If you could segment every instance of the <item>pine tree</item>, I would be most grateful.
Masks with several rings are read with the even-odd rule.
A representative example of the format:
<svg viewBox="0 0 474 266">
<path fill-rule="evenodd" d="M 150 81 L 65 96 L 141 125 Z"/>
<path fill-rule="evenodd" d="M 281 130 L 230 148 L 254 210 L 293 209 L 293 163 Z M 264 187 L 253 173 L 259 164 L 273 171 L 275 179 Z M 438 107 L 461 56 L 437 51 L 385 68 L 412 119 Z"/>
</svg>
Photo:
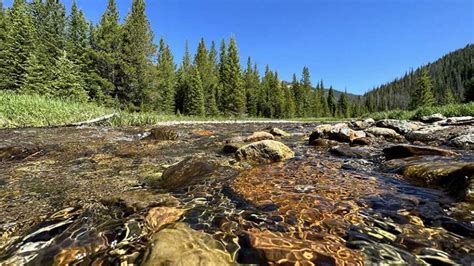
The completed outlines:
<svg viewBox="0 0 474 266">
<path fill-rule="evenodd" d="M 246 70 L 245 71 L 244 85 L 246 93 L 246 101 L 247 99 L 246 107 L 249 116 L 254 117 L 258 115 L 258 106 L 259 84 L 259 80 L 258 73 L 257 69 L 252 66 L 252 62 L 250 57 L 248 57 Z"/>
<path fill-rule="evenodd" d="M 213 116 L 219 115 L 218 103 L 219 77 L 217 59 L 217 52 L 216 47 L 214 41 L 212 41 L 208 60 L 210 69 L 209 78 L 208 82 L 209 82 L 207 95 L 206 106 L 207 114 Z"/>
<path fill-rule="evenodd" d="M 72 6 L 70 15 L 68 19 L 67 30 L 67 43 L 68 53 L 72 60 L 79 64 L 82 64 L 84 59 L 85 49 L 88 45 L 87 30 L 88 32 L 88 24 L 84 16 L 82 11 L 78 9 L 77 5 L 76 0 L 74 0 Z"/>
<path fill-rule="evenodd" d="M 186 94 L 184 106 L 185 114 L 195 116 L 205 116 L 205 110 L 203 86 L 200 76 L 199 71 L 196 67 L 192 67 L 190 73 L 190 81 L 189 88 Z"/>
<path fill-rule="evenodd" d="M 27 9 L 27 4 L 25 0 L 15 0 L 12 7 L 9 11 L 7 23 L 9 27 L 6 37 L 3 50 L 0 53 L 0 90 L 7 90 L 18 91 L 26 83 L 26 71 L 33 46 L 32 38 L 33 30 L 29 13 Z"/>
<path fill-rule="evenodd" d="M 340 116 L 345 118 L 350 117 L 350 112 L 349 99 L 347 93 L 347 91 L 344 91 L 346 92 L 340 94 L 338 102 L 338 108 L 339 114 Z"/>
<path fill-rule="evenodd" d="M 474 101 L 474 77 L 471 77 L 469 80 L 465 81 L 464 85 L 465 89 L 464 102 L 470 102 Z"/>
<path fill-rule="evenodd" d="M 121 27 L 119 24 L 119 13 L 118 13 L 115 0 L 109 0 L 106 11 L 103 14 L 95 32 L 93 40 L 94 44 L 93 46 L 95 51 L 92 55 L 94 67 L 102 78 L 107 81 L 102 86 L 104 94 L 113 98 L 117 98 L 118 94 L 117 87 L 119 87 L 121 82 L 123 72 L 120 68 L 120 50 L 122 38 L 121 37 Z"/>
<path fill-rule="evenodd" d="M 329 112 L 328 103 L 325 96 L 325 91 L 323 82 L 321 79 L 319 86 L 318 95 L 321 108 L 320 115 L 321 117 L 325 117 L 329 115 Z"/>
<path fill-rule="evenodd" d="M 44 7 L 39 6 L 40 9 L 39 14 L 41 14 L 35 25 L 40 28 L 40 34 L 39 39 L 41 40 L 42 44 L 46 50 L 47 58 L 47 67 L 50 68 L 55 65 L 57 61 L 63 54 L 66 44 L 66 26 L 67 22 L 66 17 L 66 11 L 64 5 L 58 0 L 46 0 Z"/>
<path fill-rule="evenodd" d="M 176 68 L 172 54 L 170 49 L 168 45 L 166 45 L 164 39 L 161 37 L 158 54 L 157 71 L 157 83 L 158 95 L 153 100 L 158 107 L 158 111 L 159 110 L 166 114 L 170 114 L 174 113 L 175 109 L 176 80 L 175 74 Z"/>
<path fill-rule="evenodd" d="M 38 58 L 34 52 L 28 59 L 28 64 L 26 70 L 26 79 L 21 89 L 22 93 L 30 94 L 51 95 L 50 83 L 48 83 L 48 80 L 44 80 L 47 72 L 44 65 L 39 62 Z"/>
<path fill-rule="evenodd" d="M 224 96 L 225 94 L 224 89 L 224 85 L 225 75 L 227 64 L 227 51 L 226 44 L 224 39 L 222 39 L 221 42 L 220 46 L 219 59 L 218 69 L 219 75 L 219 85 L 217 94 L 217 101 L 219 109 L 221 113 L 224 113 L 225 109 L 225 101 Z"/>
<path fill-rule="evenodd" d="M 34 46 L 32 53 L 34 53 L 39 64 L 38 68 L 43 70 L 43 84 L 51 84 L 55 78 L 53 71 L 59 58 L 62 56 L 66 47 L 66 23 L 67 25 L 65 6 L 58 0 L 33 0 L 30 5 L 30 10 L 34 32 L 33 36 Z"/>
<path fill-rule="evenodd" d="M 120 84 L 119 91 L 119 98 L 133 108 L 139 108 L 148 102 L 145 96 L 151 86 L 153 66 L 151 61 L 152 57 L 155 53 L 156 47 L 153 43 L 153 34 L 147 17 L 145 13 L 145 4 L 144 0 L 133 0 L 131 13 L 127 17 L 123 26 L 122 36 L 121 57 L 120 64 L 123 71 L 123 83 Z"/>
<path fill-rule="evenodd" d="M 337 113 L 336 99 L 335 98 L 334 91 L 332 87 L 332 85 L 329 90 L 327 98 L 327 102 L 329 113 L 331 116 L 335 117 Z"/>
<path fill-rule="evenodd" d="M 442 104 L 455 104 L 457 102 L 454 95 L 453 90 L 449 88 L 448 87 L 445 91 L 445 93 L 443 99 Z"/>
<path fill-rule="evenodd" d="M 185 53 L 181 64 L 177 74 L 177 82 L 176 95 L 175 99 L 176 105 L 175 105 L 177 113 L 185 113 L 185 98 L 188 92 L 190 84 L 191 68 L 191 62 L 188 43 L 186 40 L 185 49 Z"/>
<path fill-rule="evenodd" d="M 297 117 L 303 117 L 304 110 L 303 95 L 299 81 L 298 81 L 295 73 L 292 77 L 291 88 L 294 95 L 295 100 L 296 114 Z"/>
<path fill-rule="evenodd" d="M 309 69 L 308 67 L 304 67 L 303 70 L 303 74 L 301 83 L 301 87 L 300 87 L 302 95 L 301 96 L 302 106 L 303 104 L 302 111 L 302 116 L 305 117 L 309 116 L 311 113 L 311 85 Z"/>
<path fill-rule="evenodd" d="M 204 90 L 204 95 L 206 110 L 206 114 L 211 115 L 218 113 L 217 104 L 215 98 L 215 77 L 213 76 L 214 68 L 215 67 L 211 61 L 216 59 L 209 57 L 209 53 L 206 47 L 205 42 L 202 37 L 199 43 L 197 51 L 194 59 L 194 63 L 200 75 Z"/>
<path fill-rule="evenodd" d="M 68 57 L 66 52 L 63 52 L 63 54 L 57 61 L 56 66 L 53 71 L 55 78 L 52 82 L 51 85 L 55 92 L 55 95 L 62 98 L 66 98 L 71 99 L 75 101 L 84 102 L 88 100 L 88 96 L 86 91 L 84 89 L 84 81 L 80 74 L 80 68 L 72 61 Z"/>
<path fill-rule="evenodd" d="M 285 115 L 285 104 L 284 91 L 282 87 L 283 83 L 279 80 L 277 71 L 275 72 L 273 76 L 273 77 L 270 94 L 270 101 L 272 104 L 273 116 L 271 117 L 279 118 L 283 118 Z"/>
<path fill-rule="evenodd" d="M 270 69 L 268 65 L 266 65 L 265 72 L 265 73 L 262 79 L 261 90 L 262 90 L 261 94 L 261 98 L 260 111 L 261 116 L 270 118 L 274 116 L 275 111 L 274 109 L 274 105 L 272 102 L 272 96 L 271 94 L 273 89 L 272 88 L 274 85 L 274 74 Z"/>
<path fill-rule="evenodd" d="M 0 1 L 0 51 L 2 51 L 5 49 L 4 47 L 6 40 L 7 36 L 7 32 L 8 28 L 7 27 L 7 18 L 5 10 L 3 6 L 3 2 Z"/>
<path fill-rule="evenodd" d="M 292 87 L 289 85 L 282 84 L 283 90 L 284 90 L 285 116 L 287 118 L 292 118 L 295 116 L 296 112 L 296 106 L 294 96 L 294 94 L 292 90 Z"/>
<path fill-rule="evenodd" d="M 319 95 L 319 85 L 318 83 L 315 90 L 311 90 L 311 111 L 310 115 L 314 117 L 319 117 L 321 116 L 322 108 Z"/>
<path fill-rule="evenodd" d="M 80 73 L 79 73 L 84 81 L 84 87 L 88 92 L 89 96 L 96 97 L 98 93 L 95 85 L 94 71 L 89 63 L 90 42 L 88 34 L 89 29 L 89 25 L 84 16 L 82 10 L 78 9 L 76 1 L 74 0 L 71 10 L 71 13 L 67 20 L 66 37 L 66 46 L 68 53 L 69 59 L 73 61 L 80 69 Z"/>
<path fill-rule="evenodd" d="M 245 112 L 245 104 L 246 104 L 244 87 L 242 73 L 238 51 L 237 45 L 234 37 L 232 36 L 230 40 L 225 63 L 224 72 L 223 82 L 224 104 L 224 113 L 233 115 L 242 116 Z"/>
<path fill-rule="evenodd" d="M 420 76 L 417 81 L 416 85 L 416 89 L 413 95 L 412 96 L 411 105 L 413 109 L 420 107 L 424 107 L 431 106 L 434 104 L 434 97 L 432 89 L 433 89 L 432 84 L 432 82 L 427 69 L 423 69 Z"/>
</svg>

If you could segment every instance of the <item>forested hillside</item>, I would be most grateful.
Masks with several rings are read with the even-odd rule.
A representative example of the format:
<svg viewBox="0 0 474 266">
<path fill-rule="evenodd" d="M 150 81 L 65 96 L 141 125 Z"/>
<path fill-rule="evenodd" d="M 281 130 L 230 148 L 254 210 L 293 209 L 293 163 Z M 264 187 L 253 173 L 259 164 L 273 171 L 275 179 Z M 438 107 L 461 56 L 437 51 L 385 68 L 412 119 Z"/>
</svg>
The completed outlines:
<svg viewBox="0 0 474 266">
<path fill-rule="evenodd" d="M 364 95 L 366 108 L 371 112 L 398 109 L 414 109 L 419 106 L 411 99 L 415 96 L 418 85 L 417 81 L 421 78 L 423 71 L 427 71 L 432 83 L 432 91 L 435 104 L 443 104 L 474 101 L 474 45 L 470 44 L 463 48 L 448 54 L 435 62 L 428 64 L 406 74 L 401 78 L 376 88 Z"/>
<path fill-rule="evenodd" d="M 130 11 L 121 25 L 115 0 L 109 0 L 107 8 L 98 25 L 90 23 L 74 1 L 68 16 L 63 4 L 58 0 L 15 0 L 12 7 L 8 9 L 1 8 L 0 27 L 1 48 L 0 59 L 0 89 L 22 93 L 49 95 L 53 97 L 69 98 L 78 101 L 92 101 L 133 111 L 153 111 L 164 114 L 180 114 L 200 116 L 210 116 L 223 115 L 280 118 L 316 116 L 349 116 L 361 109 L 350 106 L 348 94 L 343 93 L 337 98 L 332 89 L 325 94 L 322 82 L 315 87 L 311 86 L 309 68 L 304 68 L 301 79 L 295 76 L 293 82 L 288 86 L 281 81 L 277 72 L 266 66 L 262 78 L 257 67 L 249 57 L 246 66 L 242 68 L 235 38 L 231 37 L 229 41 L 222 40 L 219 45 L 212 41 L 207 47 L 205 40 L 201 40 L 193 56 L 186 41 L 186 52 L 178 67 L 170 48 L 162 37 L 158 45 L 154 44 L 154 36 L 145 12 L 145 0 L 134 0 Z"/>
</svg>

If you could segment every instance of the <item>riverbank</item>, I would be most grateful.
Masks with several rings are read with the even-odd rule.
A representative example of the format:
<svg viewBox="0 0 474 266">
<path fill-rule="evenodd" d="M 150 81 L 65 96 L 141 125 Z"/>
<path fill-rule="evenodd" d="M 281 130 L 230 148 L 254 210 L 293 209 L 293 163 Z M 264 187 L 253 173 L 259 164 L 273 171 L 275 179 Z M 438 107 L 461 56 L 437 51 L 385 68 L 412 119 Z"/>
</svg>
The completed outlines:
<svg viewBox="0 0 474 266">
<path fill-rule="evenodd" d="M 206 117 L 196 117 L 172 115 L 163 115 L 149 112 L 133 113 L 101 106 L 94 103 L 80 103 L 35 95 L 23 95 L 5 92 L 0 92 L 0 128 L 50 127 L 68 125 L 93 119 L 111 114 L 115 114 L 112 118 L 95 123 L 96 125 L 114 127 L 189 124 L 220 123 L 258 123 L 264 121 L 279 123 L 294 123 L 335 121 L 344 119 L 331 117 L 315 118 L 268 119 L 264 118 Z M 423 108 L 412 111 L 394 111 L 369 114 L 364 117 L 371 117 L 377 120 L 386 118 L 397 119 L 418 119 L 422 116 L 440 113 L 446 116 L 474 116 L 474 103 L 427 108 Z"/>
</svg>

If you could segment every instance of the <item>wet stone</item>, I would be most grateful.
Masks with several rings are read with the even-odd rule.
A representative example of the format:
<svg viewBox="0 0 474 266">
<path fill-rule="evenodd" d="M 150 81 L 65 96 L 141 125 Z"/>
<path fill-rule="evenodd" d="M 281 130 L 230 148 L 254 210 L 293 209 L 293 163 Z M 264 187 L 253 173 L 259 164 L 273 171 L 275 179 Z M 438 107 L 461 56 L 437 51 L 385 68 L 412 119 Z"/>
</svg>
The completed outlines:
<svg viewBox="0 0 474 266">
<path fill-rule="evenodd" d="M 272 128 L 270 131 L 271 134 L 275 136 L 282 137 L 287 137 L 291 136 L 291 134 L 278 128 Z"/>
<path fill-rule="evenodd" d="M 426 146 L 412 145 L 394 145 L 383 150 L 383 151 L 387 159 L 396 159 L 415 156 L 425 155 L 448 156 L 454 156 L 458 155 L 457 153 L 452 151 L 435 147 Z"/>
<path fill-rule="evenodd" d="M 290 148 L 283 144 L 283 143 L 271 140 L 266 140 L 257 142 L 243 146 L 236 153 L 236 158 L 239 160 L 261 163 L 265 163 L 278 162 L 286 160 L 293 158 L 295 154 Z"/>
<path fill-rule="evenodd" d="M 337 147 L 333 147 L 330 149 L 330 153 L 334 154 L 334 155 L 343 157 L 352 158 L 361 158 L 361 159 L 365 158 L 369 158 L 371 157 L 371 153 L 367 149 L 355 148 L 347 146 L 335 146 Z"/>
<path fill-rule="evenodd" d="M 364 132 L 372 134 L 375 136 L 381 136 L 385 138 L 392 139 L 400 139 L 403 137 L 394 130 L 389 128 L 373 127 L 371 127 Z"/>
<path fill-rule="evenodd" d="M 158 128 L 154 128 L 150 130 L 150 134 L 149 138 L 153 139 L 154 140 L 158 140 L 162 141 L 169 140 L 174 140 L 178 139 L 178 133 L 175 129 L 168 127 L 160 127 Z"/>
<path fill-rule="evenodd" d="M 153 235 L 150 245 L 148 249 L 146 258 L 143 265 L 235 265 L 229 253 L 227 253 L 223 245 L 214 239 L 209 235 L 189 228 L 186 224 L 178 223 L 171 227 L 164 229 Z"/>
<path fill-rule="evenodd" d="M 160 188 L 169 189 L 169 190 L 178 189 L 192 184 L 200 181 L 211 176 L 215 171 L 218 167 L 213 163 L 208 161 L 207 159 L 199 157 L 189 157 L 184 160 L 173 166 L 165 170 L 161 178 L 158 183 Z"/>
</svg>

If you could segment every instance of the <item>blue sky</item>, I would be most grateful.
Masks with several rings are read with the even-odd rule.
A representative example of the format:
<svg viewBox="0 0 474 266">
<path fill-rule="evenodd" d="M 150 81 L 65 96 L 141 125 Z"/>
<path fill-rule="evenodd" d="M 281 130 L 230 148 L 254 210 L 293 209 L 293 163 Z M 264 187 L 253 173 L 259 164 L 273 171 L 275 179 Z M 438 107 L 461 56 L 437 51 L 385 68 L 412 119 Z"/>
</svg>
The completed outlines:
<svg viewBox="0 0 474 266">
<path fill-rule="evenodd" d="M 310 67 L 313 83 L 323 78 L 325 85 L 332 85 L 337 89 L 359 94 L 402 75 L 408 70 L 433 61 L 445 54 L 474 42 L 474 1 L 470 0 L 328 0 L 320 1 L 308 0 L 147 0 L 147 11 L 156 39 L 163 35 L 172 48 L 177 64 L 181 61 L 185 40 L 189 41 L 192 53 L 196 49 L 198 40 L 203 37 L 209 42 L 214 39 L 218 44 L 222 38 L 228 38 L 232 33 L 236 36 L 243 65 L 248 55 L 258 63 L 261 72 L 266 64 L 278 71 L 282 79 L 289 80 L 295 71 L 299 76 L 304 65 Z M 108 0 L 77 0 L 79 6 L 90 20 L 98 22 Z M 130 9 L 131 0 L 117 0 L 122 19 Z M 69 9 L 73 0 L 62 0 Z M 5 0 L 6 5 L 10 7 L 12 0 Z"/>
</svg>

